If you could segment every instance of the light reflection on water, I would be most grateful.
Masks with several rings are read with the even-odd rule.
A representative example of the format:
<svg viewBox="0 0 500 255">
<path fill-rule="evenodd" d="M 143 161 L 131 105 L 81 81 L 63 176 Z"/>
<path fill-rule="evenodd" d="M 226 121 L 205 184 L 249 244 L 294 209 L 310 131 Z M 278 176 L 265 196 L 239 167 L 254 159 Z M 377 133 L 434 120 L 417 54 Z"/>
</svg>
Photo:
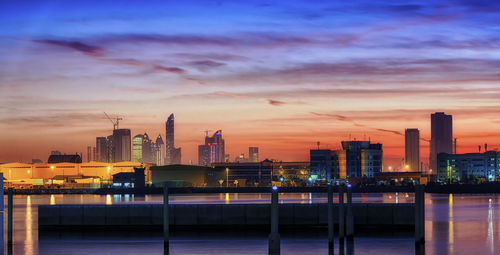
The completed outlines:
<svg viewBox="0 0 500 255">
<path fill-rule="evenodd" d="M 93 233 L 87 234 L 74 233 L 51 236 L 38 236 L 38 213 L 37 206 L 41 204 L 81 204 L 162 203 L 163 195 L 148 195 L 144 196 L 122 195 L 17 195 L 14 198 L 14 254 L 73 254 L 76 250 L 80 254 L 135 254 L 139 253 L 150 254 L 160 254 L 162 249 L 160 233 L 121 233 L 117 236 Z M 477 195 L 452 195 L 426 194 L 426 254 L 494 254 L 500 252 L 500 195 L 491 194 Z M 171 254 L 267 254 L 267 233 L 262 233 L 253 235 L 237 229 L 236 234 L 226 235 L 196 234 L 188 235 L 172 233 Z M 385 236 L 375 235 L 356 236 L 355 247 L 356 254 L 413 254 L 413 243 L 412 234 L 393 233 Z M 237 203 L 269 203 L 271 194 L 239 194 L 222 193 L 218 194 L 196 194 L 170 195 L 170 202 L 175 204 L 190 203 L 209 203 L 214 204 Z M 326 232 L 319 232 L 312 235 L 299 233 L 282 235 L 282 254 L 327 254 Z M 353 194 L 353 202 L 376 203 L 413 203 L 413 193 L 386 193 L 384 194 Z M 280 203 L 323 203 L 327 201 L 326 194 L 305 193 L 280 194 Z M 5 227 L 7 217 L 3 217 Z M 334 201 L 339 201 L 335 196 Z"/>
</svg>

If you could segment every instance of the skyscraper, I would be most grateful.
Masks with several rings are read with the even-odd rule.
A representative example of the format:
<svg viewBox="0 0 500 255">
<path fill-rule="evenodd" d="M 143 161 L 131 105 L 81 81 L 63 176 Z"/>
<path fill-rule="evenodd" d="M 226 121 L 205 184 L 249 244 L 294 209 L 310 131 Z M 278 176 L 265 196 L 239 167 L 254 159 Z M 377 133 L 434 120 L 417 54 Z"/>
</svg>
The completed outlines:
<svg viewBox="0 0 500 255">
<path fill-rule="evenodd" d="M 207 145 L 199 145 L 198 148 L 198 165 L 203 166 L 209 166 L 210 164 L 210 147 Z"/>
<path fill-rule="evenodd" d="M 165 156 L 165 149 L 163 140 L 160 134 L 159 134 L 155 142 L 153 149 L 153 160 L 156 165 L 160 166 L 165 164 L 164 158 L 165 160 L 164 154 Z"/>
<path fill-rule="evenodd" d="M 114 130 L 113 131 L 112 140 L 112 144 L 114 159 L 113 163 L 114 162 L 130 161 L 131 159 L 131 133 L 130 129 L 116 129 Z"/>
<path fill-rule="evenodd" d="M 451 154 L 453 149 L 453 144 L 452 121 L 452 115 L 448 115 L 443 112 L 437 112 L 431 115 L 431 138 L 430 147 L 429 164 L 430 168 L 436 170 L 437 168 L 437 155 L 442 152 L 446 153 Z"/>
<path fill-rule="evenodd" d="M 198 149 L 198 153 L 199 165 L 204 165 L 208 166 L 212 163 L 217 163 L 224 162 L 225 158 L 225 142 L 222 136 L 222 130 L 217 130 L 211 137 L 207 136 L 205 138 L 205 145 L 199 145 Z"/>
<path fill-rule="evenodd" d="M 405 164 L 408 165 L 410 170 L 413 171 L 419 171 L 419 166 L 420 158 L 419 147 L 420 149 L 419 141 L 420 137 L 419 136 L 419 130 L 417 129 L 406 129 L 405 132 Z"/>
<path fill-rule="evenodd" d="M 106 151 L 107 157 L 106 155 L 107 161 L 107 162 L 112 163 L 110 162 L 115 162 L 115 152 L 114 154 L 115 149 L 113 145 L 113 135 L 111 135 L 106 137 Z"/>
<path fill-rule="evenodd" d="M 257 147 L 249 147 L 249 161 L 252 162 L 259 162 L 259 148 Z"/>
<path fill-rule="evenodd" d="M 95 157 L 96 157 L 95 161 L 100 162 L 108 162 L 108 155 L 107 142 L 105 137 L 96 137 L 96 153 Z"/>
<path fill-rule="evenodd" d="M 143 140 L 144 138 L 142 134 L 141 134 L 134 136 L 134 137 L 132 141 L 132 161 L 135 162 L 143 162 L 142 159 L 143 158 L 142 156 Z"/>
<path fill-rule="evenodd" d="M 147 133 L 143 133 L 145 134 L 141 134 L 134 136 L 133 141 L 132 152 L 133 150 L 132 157 L 132 161 L 136 162 L 147 163 L 154 163 L 153 156 L 153 150 L 154 144 L 150 138 L 149 137 Z"/>
<path fill-rule="evenodd" d="M 168 118 L 168 119 L 166 123 L 166 133 L 165 146 L 166 158 L 165 162 L 168 166 L 168 164 L 173 164 L 175 151 L 174 136 L 174 122 L 175 118 L 173 112 Z"/>
</svg>

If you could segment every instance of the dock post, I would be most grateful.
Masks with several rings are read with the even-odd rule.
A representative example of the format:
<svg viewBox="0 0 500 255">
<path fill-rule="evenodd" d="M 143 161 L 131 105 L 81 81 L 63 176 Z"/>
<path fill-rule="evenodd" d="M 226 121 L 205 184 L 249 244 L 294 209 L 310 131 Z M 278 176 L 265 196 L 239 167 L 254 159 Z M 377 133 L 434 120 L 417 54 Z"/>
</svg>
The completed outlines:
<svg viewBox="0 0 500 255">
<path fill-rule="evenodd" d="M 425 241 L 425 203 L 424 205 L 425 199 L 425 190 L 423 185 L 419 185 L 415 186 L 415 245 L 423 244 Z"/>
<path fill-rule="evenodd" d="M 333 203 L 333 184 L 329 183 L 328 186 L 328 240 L 329 254 L 333 254 L 334 246 L 334 230 Z"/>
<path fill-rule="evenodd" d="M 279 255 L 280 253 L 280 236 L 278 230 L 279 219 L 278 204 L 278 188 L 275 186 L 272 187 L 271 200 L 271 232 L 269 236 L 269 254 L 272 255 Z"/>
<path fill-rule="evenodd" d="M 351 239 L 354 237 L 354 226 L 353 217 L 352 198 L 352 188 L 351 184 L 348 184 L 347 187 L 347 206 L 346 225 L 346 238 Z"/>
<path fill-rule="evenodd" d="M 341 185 L 339 187 L 339 215 L 339 246 L 340 244 L 343 248 L 344 243 L 345 233 L 345 216 L 344 211 L 345 213 L 344 204 L 344 187 L 345 186 Z"/>
<path fill-rule="evenodd" d="M 169 200 L 168 196 L 169 196 L 168 192 L 168 188 L 165 184 L 163 191 L 163 225 L 164 245 L 164 253 L 168 255 L 169 247 Z"/>
<path fill-rule="evenodd" d="M 7 211 L 8 217 L 8 246 L 12 246 L 13 244 L 13 190 L 12 188 L 8 188 L 8 213 Z"/>
</svg>

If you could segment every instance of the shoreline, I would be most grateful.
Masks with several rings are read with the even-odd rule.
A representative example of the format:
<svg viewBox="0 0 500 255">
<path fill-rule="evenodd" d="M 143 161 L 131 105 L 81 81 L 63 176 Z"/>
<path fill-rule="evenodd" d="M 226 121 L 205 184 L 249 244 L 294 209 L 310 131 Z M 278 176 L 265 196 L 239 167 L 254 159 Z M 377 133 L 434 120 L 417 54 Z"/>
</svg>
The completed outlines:
<svg viewBox="0 0 500 255">
<path fill-rule="evenodd" d="M 93 194 L 97 195 L 116 194 L 163 194 L 163 188 L 159 187 L 148 187 L 142 190 L 130 189 L 100 188 L 98 189 L 14 189 L 14 194 L 19 195 L 72 194 Z M 493 183 L 473 184 L 450 184 L 446 185 L 432 184 L 425 186 L 425 193 L 450 194 L 475 194 L 500 193 L 500 182 L 491 182 Z M 168 189 L 170 194 L 213 193 L 267 193 L 271 191 L 271 187 L 211 187 L 207 188 L 191 187 L 173 187 Z M 400 192 L 413 193 L 416 189 L 412 186 L 358 186 L 352 188 L 353 193 L 389 193 Z M 281 193 L 327 193 L 327 187 L 283 187 L 279 189 Z M 334 187 L 334 192 L 337 192 L 337 187 Z M 4 194 L 7 194 L 7 189 L 4 189 Z"/>
</svg>

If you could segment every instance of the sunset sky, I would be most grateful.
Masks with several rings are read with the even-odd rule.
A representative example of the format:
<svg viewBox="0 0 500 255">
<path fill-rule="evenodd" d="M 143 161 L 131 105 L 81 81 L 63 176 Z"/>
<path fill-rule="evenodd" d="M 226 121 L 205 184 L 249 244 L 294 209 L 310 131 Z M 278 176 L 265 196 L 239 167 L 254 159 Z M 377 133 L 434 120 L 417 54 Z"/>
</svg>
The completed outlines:
<svg viewBox="0 0 500 255">
<path fill-rule="evenodd" d="M 383 143 L 385 165 L 400 166 L 404 155 L 404 128 L 419 128 L 424 139 L 430 139 L 430 114 L 439 110 L 453 115 L 454 135 L 458 140 L 458 153 L 476 152 L 479 144 L 488 143 L 488 148 L 500 148 L 500 5 L 499 1 L 415 1 L 404 4 L 400 1 L 325 1 L 321 3 L 306 1 L 157 1 L 99 1 L 0 1 L 0 162 L 29 161 L 34 157 L 46 161 L 51 149 L 68 153 L 83 152 L 86 160 L 86 146 L 95 146 L 95 136 L 108 136 L 112 131 L 112 125 L 102 112 L 124 118 L 119 127 L 131 129 L 133 135 L 146 132 L 153 137 L 161 133 L 164 138 L 165 121 L 171 112 L 176 116 L 176 146 L 182 147 L 182 162 L 197 161 L 197 145 L 203 143 L 204 131 L 222 129 L 227 151 L 232 159 L 240 153 L 248 154 L 248 146 L 259 146 L 262 159 L 309 160 L 309 151 L 320 140 L 321 147 L 335 149 L 348 137 Z M 427 163 L 429 143 L 422 141 L 421 160 Z"/>
</svg>

